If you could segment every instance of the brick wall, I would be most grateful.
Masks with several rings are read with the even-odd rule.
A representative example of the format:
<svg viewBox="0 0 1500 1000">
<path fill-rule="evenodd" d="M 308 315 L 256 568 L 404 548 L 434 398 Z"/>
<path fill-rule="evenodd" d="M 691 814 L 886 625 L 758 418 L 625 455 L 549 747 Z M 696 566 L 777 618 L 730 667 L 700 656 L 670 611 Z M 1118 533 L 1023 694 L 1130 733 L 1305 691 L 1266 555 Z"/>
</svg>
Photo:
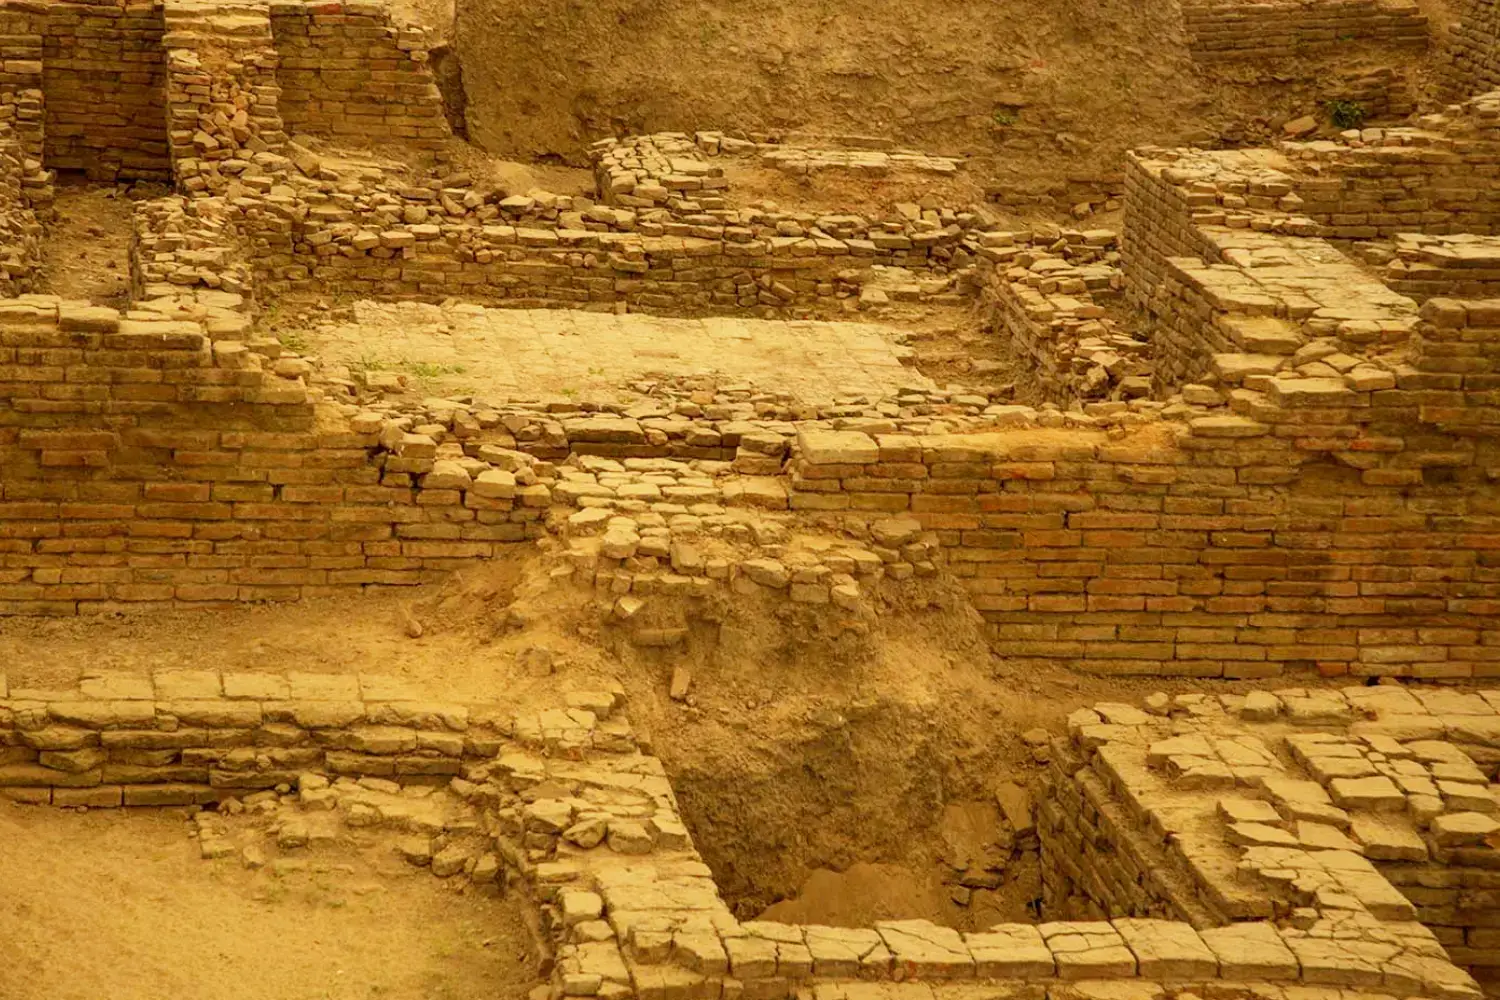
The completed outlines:
<svg viewBox="0 0 1500 1000">
<path fill-rule="evenodd" d="M 450 134 L 441 99 L 427 59 L 427 39 L 421 28 L 395 25 L 385 4 L 351 0 L 327 2 L 292 0 L 276 0 L 271 5 L 272 28 L 279 57 L 278 78 L 282 88 L 280 107 L 288 132 L 304 131 L 365 142 L 401 139 L 422 146 L 439 146 Z"/>
<path fill-rule="evenodd" d="M 289 600 L 337 587 L 423 583 L 539 531 L 540 509 L 524 507 L 513 490 L 491 490 L 463 482 L 427 484 L 436 454 L 432 440 L 398 435 L 382 444 L 383 420 L 345 422 L 312 406 L 300 380 L 272 376 L 240 343 L 208 340 L 198 324 L 164 320 L 123 320 L 112 311 L 38 300 L 0 304 L 0 553 L 0 613 L 67 614 L 124 603 Z"/>
<path fill-rule="evenodd" d="M 791 508 L 869 517 L 908 513 L 939 535 L 949 566 L 995 631 L 997 652 L 1022 665 L 1030 659 L 1097 672 L 1249 677 L 1303 668 L 1338 674 L 1466 678 L 1498 675 L 1496 602 L 1493 476 L 1500 465 L 1488 372 L 1494 302 L 1457 307 L 1434 301 L 1420 326 L 1426 370 L 1405 367 L 1383 388 L 1361 391 L 1324 379 L 1272 380 L 1230 393 L 1231 411 L 1148 426 L 1121 440 L 1099 432 L 1027 430 L 938 438 L 850 435 L 844 447 L 824 448 L 804 435 L 792 482 Z M 1465 374 L 1443 370 L 1438 348 L 1471 346 L 1483 357 L 1464 361 Z"/>
<path fill-rule="evenodd" d="M 78 689 L 57 690 L 11 686 L 0 675 L 0 794 L 22 802 L 98 807 L 206 804 L 297 781 L 301 773 L 383 778 L 405 784 L 446 784 L 469 763 L 494 757 L 509 721 L 492 706 L 447 703 L 417 697 L 399 679 L 372 675 L 261 674 L 190 670 L 160 670 L 151 675 L 86 671 Z"/>
<path fill-rule="evenodd" d="M 384 298 L 440 300 L 458 293 L 478 301 L 499 301 L 511 306 L 586 305 L 703 312 L 778 309 L 857 295 L 858 279 L 843 272 L 882 263 L 922 271 L 944 270 L 966 256 L 961 233 L 892 234 L 884 247 L 865 239 L 757 238 L 749 232 L 712 237 L 644 236 L 634 233 L 559 228 L 557 223 L 529 226 L 460 224 L 398 223 L 373 213 L 363 217 L 343 210 L 292 221 L 273 206 L 251 209 L 239 226 L 250 244 L 258 248 L 253 261 L 259 286 L 270 292 L 301 291 Z"/>
<path fill-rule="evenodd" d="M 1327 52 L 1352 42 L 1372 40 L 1420 49 L 1427 45 L 1427 20 L 1415 2 L 1404 0 L 1283 0 L 1271 3 L 1191 2 L 1183 5 L 1183 21 L 1193 59 L 1200 61 L 1273 58 Z"/>
<path fill-rule="evenodd" d="M 1049 920 L 1096 920 L 1122 916 L 1182 920 L 1200 929 L 1229 923 L 1229 915 L 1203 897 L 1179 859 L 1169 858 L 1164 841 L 1154 840 L 1151 825 L 1124 804 L 1130 800 L 1110 791 L 1110 774 L 1097 756 L 1081 754 L 1061 739 L 1051 746 L 1052 757 L 1038 809 L 1038 824 L 1041 841 L 1043 919 Z"/>
<path fill-rule="evenodd" d="M 1447 46 L 1442 54 L 1438 72 L 1445 98 L 1452 100 L 1462 100 L 1471 96 L 1500 86 L 1500 4 L 1493 0 L 1458 0 L 1452 12 L 1456 15 L 1448 33 Z"/>
<path fill-rule="evenodd" d="M 0 123 L 0 296 L 14 296 L 32 291 L 40 261 L 41 241 L 41 228 L 36 212 L 29 207 L 26 195 L 29 174 L 24 165 L 25 152 L 22 143 L 9 126 Z"/>
<path fill-rule="evenodd" d="M 1480 299 L 1500 297 L 1500 237 L 1482 237 L 1465 235 L 1449 238 L 1411 234 L 1398 237 L 1396 241 L 1396 256 L 1386 264 L 1382 276 L 1387 286 L 1420 302 L 1433 297 Z"/>
<path fill-rule="evenodd" d="M 164 30 L 161 5 L 150 3 L 120 5 L 108 4 L 57 3 L 48 5 L 46 33 L 43 46 L 47 165 L 53 169 L 82 170 L 92 179 L 104 181 L 140 179 L 167 181 L 170 177 L 166 131 L 164 56 L 161 41 Z"/>
<path fill-rule="evenodd" d="M 263 5 L 226 5 L 209 8 L 171 3 L 166 5 L 167 95 L 170 150 L 174 177 L 185 191 L 221 190 L 242 173 L 258 154 L 278 154 L 286 142 L 277 106 L 279 94 L 276 77 L 277 56 L 273 47 L 268 12 Z"/>
<path fill-rule="evenodd" d="M 1465 854 L 1472 860 L 1485 860 L 1481 852 L 1450 849 L 1433 861 L 1421 862 L 1393 859 L 1376 860 L 1376 864 L 1382 874 L 1416 906 L 1418 920 L 1432 930 L 1455 964 L 1466 967 L 1483 983 L 1500 983 L 1500 874 L 1491 868 L 1463 864 Z"/>
<path fill-rule="evenodd" d="M 0 34 L 4 39 L 4 57 L 0 64 L 0 121 L 9 124 L 20 139 L 27 156 L 40 161 L 43 157 L 43 43 L 47 19 L 43 10 L 21 7 L 0 8 Z"/>
</svg>

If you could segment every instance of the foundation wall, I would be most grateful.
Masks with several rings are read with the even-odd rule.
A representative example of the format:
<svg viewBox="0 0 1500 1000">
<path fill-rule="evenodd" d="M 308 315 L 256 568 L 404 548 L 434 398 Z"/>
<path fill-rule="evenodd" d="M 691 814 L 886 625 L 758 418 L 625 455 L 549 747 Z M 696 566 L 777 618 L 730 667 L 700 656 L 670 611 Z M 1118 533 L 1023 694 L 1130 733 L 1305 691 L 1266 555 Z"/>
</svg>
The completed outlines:
<svg viewBox="0 0 1500 1000">
<path fill-rule="evenodd" d="M 1027 431 L 935 438 L 849 434 L 843 446 L 824 449 L 805 431 L 792 482 L 791 508 L 867 517 L 910 515 L 940 538 L 949 567 L 994 629 L 997 652 L 1023 664 L 1030 658 L 1100 673 L 1254 677 L 1307 668 L 1335 674 L 1468 678 L 1500 675 L 1495 534 L 1500 508 L 1489 480 L 1500 459 L 1493 351 L 1500 325 L 1485 308 L 1442 314 L 1443 303 L 1429 303 L 1418 329 L 1420 361 L 1391 388 L 1360 393 L 1342 388 L 1319 402 L 1293 399 L 1299 382 L 1273 383 L 1266 394 L 1237 391 L 1232 406 L 1244 412 L 1192 418 L 1186 427 L 1165 423 L 1118 443 L 1100 433 Z"/>
<path fill-rule="evenodd" d="M 164 21 L 160 4 L 86 4 L 56 3 L 47 6 L 42 68 L 46 128 L 45 161 L 48 168 L 83 171 L 94 181 L 170 180 L 165 99 Z"/>
<path fill-rule="evenodd" d="M 317 410 L 301 383 L 263 373 L 241 344 L 209 341 L 195 323 L 122 321 L 112 310 L 59 308 L 55 300 L 5 303 L 0 312 L 0 613 L 70 614 L 117 604 L 290 600 L 336 587 L 414 584 L 434 579 L 539 531 L 541 511 L 516 498 L 462 486 L 424 488 L 425 477 L 434 467 L 435 447 L 429 438 L 381 443 L 382 421 L 348 422 Z"/>
<path fill-rule="evenodd" d="M 1476 94 L 1500 87 L 1500 4 L 1492 0 L 1460 0 L 1454 12 L 1457 16 L 1449 30 L 1448 43 L 1439 70 L 1445 97 L 1450 100 L 1462 100 Z"/>
<path fill-rule="evenodd" d="M 28 802 L 97 807 L 204 804 L 280 785 L 297 785 L 301 772 L 382 778 L 405 784 L 446 784 L 468 764 L 493 758 L 510 721 L 493 707 L 421 700 L 395 678 L 366 675 L 267 674 L 165 669 L 151 676 L 128 674 L 86 674 L 79 689 L 59 691 L 0 686 L 0 795 Z"/>
<path fill-rule="evenodd" d="M 1417 919 L 1432 930 L 1457 965 L 1467 967 L 1481 982 L 1500 983 L 1500 870 L 1410 862 L 1387 861 L 1376 863 L 1382 874 L 1416 906 Z"/>
<path fill-rule="evenodd" d="M 5 58 L 0 64 L 0 121 L 9 125 L 20 142 L 26 156 L 41 161 L 44 153 L 43 88 L 43 46 L 46 29 L 46 16 L 41 9 L 0 8 L 0 34 L 5 40 Z"/>
<path fill-rule="evenodd" d="M 1096 920 L 1127 916 L 1185 921 L 1200 929 L 1225 924 L 1229 920 L 1199 894 L 1186 874 L 1176 870 L 1159 843 L 1152 844 L 1150 826 L 1133 826 L 1135 818 L 1107 793 L 1107 778 L 1064 745 L 1057 742 L 1038 811 L 1041 842 L 1043 919 L 1050 920 Z"/>
<path fill-rule="evenodd" d="M 288 132 L 304 131 L 367 143 L 396 139 L 420 146 L 438 147 L 450 134 L 440 94 L 428 62 L 426 34 L 419 28 L 396 25 L 384 4 L 364 2 L 323 3 L 277 0 L 271 4 L 271 26 L 279 59 L 277 78 L 281 87 L 280 110 Z"/>
<path fill-rule="evenodd" d="M 500 226 L 451 227 L 445 234 L 435 224 L 356 233 L 351 226 L 341 232 L 262 232 L 250 238 L 273 252 L 256 257 L 260 288 L 276 291 L 438 301 L 451 296 L 528 308 L 551 306 L 612 308 L 621 303 L 638 310 L 720 311 L 800 305 L 856 295 L 859 285 L 843 272 L 882 263 L 924 271 L 947 267 L 960 241 L 939 233 L 927 241 L 900 238 L 906 249 L 885 250 L 856 241 L 798 239 L 734 241 Z"/>
<path fill-rule="evenodd" d="M 1482 132 L 1442 147 L 1378 147 L 1321 149 L 1312 144 L 1297 153 L 1317 166 L 1322 176 L 1299 177 L 1294 190 L 1303 203 L 1296 211 L 1318 223 L 1315 235 L 1339 239 L 1371 239 L 1406 232 L 1488 234 L 1500 233 L 1500 169 L 1495 162 L 1500 151 L 1500 128 L 1493 119 Z"/>
<path fill-rule="evenodd" d="M 1353 42 L 1370 40 L 1422 49 L 1427 43 L 1428 22 L 1416 3 L 1399 0 L 1303 0 L 1299 2 L 1244 4 L 1215 2 L 1184 4 L 1183 21 L 1193 59 L 1202 62 L 1242 59 L 1258 59 L 1326 53 Z"/>
</svg>

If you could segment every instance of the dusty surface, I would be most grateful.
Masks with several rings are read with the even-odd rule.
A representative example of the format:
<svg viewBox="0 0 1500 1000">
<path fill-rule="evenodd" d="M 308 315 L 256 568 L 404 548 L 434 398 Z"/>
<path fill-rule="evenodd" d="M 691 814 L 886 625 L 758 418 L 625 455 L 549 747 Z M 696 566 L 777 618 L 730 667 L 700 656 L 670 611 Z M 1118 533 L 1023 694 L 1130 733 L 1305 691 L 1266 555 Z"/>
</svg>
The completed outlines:
<svg viewBox="0 0 1500 1000">
<path fill-rule="evenodd" d="M 419 303 L 356 303 L 353 322 L 323 328 L 309 335 L 310 345 L 326 357 L 366 371 L 389 371 L 421 380 L 426 391 L 438 393 L 477 392 L 525 398 L 539 394 L 610 395 L 622 384 L 661 373 L 688 375 L 712 373 L 768 391 L 784 391 L 812 401 L 850 394 L 890 395 L 905 385 L 923 384 L 922 375 L 902 365 L 898 330 L 869 323 L 755 320 L 736 318 L 677 319 L 633 314 L 620 315 L 551 310 L 489 310 L 468 306 L 445 310 Z"/>
<path fill-rule="evenodd" d="M 130 275 L 129 250 L 133 204 L 117 187 L 91 184 L 65 176 L 58 180 L 55 199 L 58 220 L 49 228 L 43 243 L 43 282 L 40 291 L 122 309 L 128 301 Z"/>
<path fill-rule="evenodd" d="M 666 130 L 722 129 L 768 134 L 795 130 L 890 137 L 931 151 L 979 157 L 976 174 L 1001 186 L 1043 187 L 1071 176 L 1118 173 L 1122 151 L 1140 144 L 1247 143 L 1273 135 L 1287 119 L 1320 110 L 1348 78 L 1377 67 L 1410 64 L 1410 52 L 1342 49 L 1319 61 L 1285 58 L 1212 77 L 1191 61 L 1175 7 L 1113 0 L 1073 0 L 1045 5 L 971 0 L 887 0 L 855 6 L 831 0 L 667 3 L 615 0 L 591 4 L 530 4 L 515 0 L 477 0 L 459 5 L 452 33 L 464 68 L 469 136 L 490 152 L 524 158 L 546 157 L 581 164 L 586 143 L 605 136 Z M 1422 6 L 1437 27 L 1447 20 L 1443 0 L 1427 0 Z M 448 30 L 445 14 L 430 21 Z"/>
<path fill-rule="evenodd" d="M 551 708 L 565 691 L 596 689 L 605 680 L 618 680 L 628 693 L 628 715 L 649 738 L 673 780 L 685 819 L 730 903 L 746 918 L 789 898 L 788 911 L 837 923 L 863 924 L 877 917 L 922 916 L 960 926 L 1024 918 L 1037 893 L 1034 863 L 1019 854 L 1006 865 L 1003 884 L 960 907 L 949 898 L 951 861 L 984 835 L 965 818 L 992 804 L 996 781 L 1028 782 L 1040 773 L 1037 755 L 1021 736 L 1039 726 L 1057 734 L 1071 709 L 1102 700 L 1130 700 L 1150 692 L 1205 689 L 1204 682 L 1105 678 L 1019 670 L 989 654 L 974 616 L 956 590 L 940 582 L 901 602 L 885 601 L 873 624 L 842 628 L 799 606 L 744 601 L 719 609 L 720 626 L 695 637 L 681 662 L 664 651 L 636 648 L 604 631 L 586 595 L 553 589 L 527 568 L 523 548 L 512 565 L 464 575 L 446 587 L 388 595 L 319 600 L 297 605 L 105 619 L 0 621 L 0 662 L 6 662 L 11 684 L 71 686 L 85 667 L 134 670 L 163 667 L 395 673 L 442 697 Z M 688 702 L 670 700 L 667 686 L 675 663 L 685 662 L 693 675 Z M 842 872 L 861 864 L 892 865 L 880 879 L 863 867 L 833 880 L 819 869 Z M 421 637 L 408 636 L 409 616 L 423 624 Z M 1210 689 L 1231 692 L 1244 686 L 1219 682 Z"/>
<path fill-rule="evenodd" d="M 509 1000 L 523 996 L 535 983 L 528 933 L 514 904 L 474 895 L 458 896 L 429 874 L 394 859 L 378 866 L 346 851 L 331 851 L 323 861 L 349 869 L 281 875 L 199 860 L 179 810 L 72 813 L 0 803 L 0 996 L 7 1000 L 157 1000 L 172 995 L 213 1000 Z"/>
</svg>

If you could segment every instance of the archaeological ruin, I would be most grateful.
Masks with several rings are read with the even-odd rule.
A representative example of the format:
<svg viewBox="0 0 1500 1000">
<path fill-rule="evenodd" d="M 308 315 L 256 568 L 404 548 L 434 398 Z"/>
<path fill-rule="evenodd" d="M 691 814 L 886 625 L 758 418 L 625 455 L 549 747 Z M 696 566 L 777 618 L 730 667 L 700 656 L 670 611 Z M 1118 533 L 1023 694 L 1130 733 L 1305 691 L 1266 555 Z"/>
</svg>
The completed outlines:
<svg viewBox="0 0 1500 1000">
<path fill-rule="evenodd" d="M 46 923 L 66 924 L 68 823 L 169 817 L 197 879 L 269 911 L 371 872 L 456 907 L 497 900 L 514 923 L 428 956 L 421 985 L 359 968 L 337 988 L 306 978 L 245 994 L 169 977 L 170 960 L 119 995 L 583 998 L 661 1000 L 1473 1000 L 1500 995 L 1500 5 L 1491 0 L 1184 0 L 1148 15 L 1172 61 L 1129 55 L 1198 95 L 1198 117 L 1148 138 L 1156 118 L 1081 119 L 1068 88 L 987 94 L 961 139 L 847 82 L 838 101 L 889 127 L 853 130 L 819 111 L 808 40 L 788 26 L 777 60 L 709 3 L 653 59 L 660 100 L 623 75 L 603 97 L 599 31 L 638 38 L 636 14 L 547 38 L 564 15 L 459 0 L 446 17 L 371 0 L 0 0 L 0 999 L 99 995 L 127 930 L 86 930 L 71 993 L 47 977 L 69 960 Z M 724 64 L 761 65 L 793 109 L 771 118 L 762 88 L 704 80 L 734 111 L 675 105 L 703 50 Z M 458 969 L 486 949 L 515 958 L 510 980 Z M 342 895 L 306 921 L 313 942 L 345 906 Z M 1109 75 L 1111 48 L 1090 88 L 1152 87 Z M 114 890 L 84 878 L 86 909 Z"/>
</svg>

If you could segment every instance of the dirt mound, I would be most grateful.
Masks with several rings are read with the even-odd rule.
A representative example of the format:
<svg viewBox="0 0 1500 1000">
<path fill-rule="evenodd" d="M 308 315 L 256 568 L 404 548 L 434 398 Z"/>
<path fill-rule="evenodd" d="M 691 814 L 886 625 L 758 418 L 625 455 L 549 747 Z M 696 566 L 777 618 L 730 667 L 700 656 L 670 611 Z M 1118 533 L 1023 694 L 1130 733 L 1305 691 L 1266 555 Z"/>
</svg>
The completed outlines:
<svg viewBox="0 0 1500 1000">
<path fill-rule="evenodd" d="M 1378 45 L 1344 46 L 1317 61 L 1286 57 L 1205 72 L 1188 51 L 1177 6 L 1112 0 L 1075 0 L 1039 5 L 1010 0 L 883 0 L 855 7 L 835 0 L 663 3 L 628 0 L 538 5 L 511 0 L 472 0 L 458 6 L 451 32 L 464 71 L 469 137 L 491 153 L 583 164 L 586 143 L 604 136 L 665 130 L 724 129 L 774 135 L 788 131 L 883 136 L 933 151 L 976 157 L 972 172 L 996 184 L 1035 185 L 1121 170 L 1120 152 L 1135 145 L 1215 141 L 1248 142 L 1275 134 L 1281 123 L 1341 95 L 1347 82 L 1376 69 L 1411 67 L 1412 53 L 1382 50 Z"/>
</svg>

